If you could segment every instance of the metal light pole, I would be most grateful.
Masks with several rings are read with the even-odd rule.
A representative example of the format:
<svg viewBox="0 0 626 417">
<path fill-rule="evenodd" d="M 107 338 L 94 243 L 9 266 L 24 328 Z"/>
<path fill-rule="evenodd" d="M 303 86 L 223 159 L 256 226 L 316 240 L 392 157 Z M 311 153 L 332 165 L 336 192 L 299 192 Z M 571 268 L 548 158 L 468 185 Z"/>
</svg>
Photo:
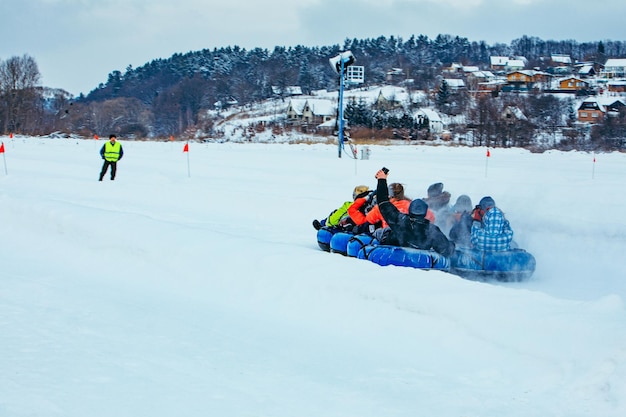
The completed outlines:
<svg viewBox="0 0 626 417">
<path fill-rule="evenodd" d="M 343 96 L 345 80 L 345 65 L 343 60 L 341 60 L 340 69 L 340 83 L 339 98 L 338 102 L 339 108 L 338 114 L 339 120 L 338 145 L 338 157 L 341 158 L 344 139 L 344 129 L 343 100 Z"/>
<path fill-rule="evenodd" d="M 341 158 L 344 139 L 343 95 L 345 82 L 345 76 L 346 68 L 354 63 L 355 59 L 351 51 L 346 51 L 341 53 L 337 56 L 329 60 L 332 67 L 339 74 L 340 84 L 338 106 L 338 125 L 339 129 L 338 134 L 338 157 Z"/>
</svg>

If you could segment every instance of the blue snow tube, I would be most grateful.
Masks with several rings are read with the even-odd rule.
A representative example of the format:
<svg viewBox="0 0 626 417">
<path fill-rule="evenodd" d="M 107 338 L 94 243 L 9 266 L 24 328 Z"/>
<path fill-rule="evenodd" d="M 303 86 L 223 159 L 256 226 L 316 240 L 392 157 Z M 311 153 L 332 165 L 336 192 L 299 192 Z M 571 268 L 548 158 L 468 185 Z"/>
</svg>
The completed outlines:
<svg viewBox="0 0 626 417">
<path fill-rule="evenodd" d="M 377 245 L 378 241 L 373 237 L 369 235 L 365 234 L 358 234 L 360 235 L 355 235 L 350 238 L 348 242 L 346 252 L 347 250 L 347 256 L 353 257 L 357 257 L 359 250 L 364 247 L 370 245 Z"/>
<path fill-rule="evenodd" d="M 450 267 L 450 260 L 446 257 L 439 254 L 437 252 L 404 247 L 385 245 L 368 245 L 359 250 L 356 258 L 363 259 L 367 259 L 382 266 L 393 265 L 398 266 L 411 267 L 421 269 L 432 269 L 448 271 Z"/>
<path fill-rule="evenodd" d="M 451 259 L 451 272 L 464 278 L 475 280 L 493 280 L 509 282 L 522 281 L 531 277 L 535 269 L 536 265 L 536 261 L 533 255 L 522 249 L 513 249 L 506 251 L 502 251 L 494 252 L 475 249 L 457 249 Z"/>
<path fill-rule="evenodd" d="M 337 229 L 326 227 L 322 227 L 324 228 L 319 229 L 317 233 L 317 239 L 319 247 L 323 250 L 329 252 L 330 250 L 330 243 L 332 236 L 339 230 Z"/>
<path fill-rule="evenodd" d="M 343 255 L 347 255 L 347 248 L 349 240 L 354 236 L 354 234 L 345 232 L 336 232 L 332 237 L 330 241 L 330 252 L 339 253 Z"/>
</svg>

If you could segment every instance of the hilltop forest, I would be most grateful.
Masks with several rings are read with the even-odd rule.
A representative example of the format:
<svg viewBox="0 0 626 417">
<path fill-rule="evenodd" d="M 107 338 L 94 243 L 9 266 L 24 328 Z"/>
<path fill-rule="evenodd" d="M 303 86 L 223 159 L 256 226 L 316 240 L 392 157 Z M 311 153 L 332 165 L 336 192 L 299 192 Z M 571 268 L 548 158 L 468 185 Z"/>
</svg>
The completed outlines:
<svg viewBox="0 0 626 417">
<path fill-rule="evenodd" d="M 276 92 L 286 92 L 288 86 L 299 86 L 305 94 L 321 89 L 334 90 L 338 89 L 338 78 L 327 60 L 345 50 L 351 50 L 360 65 L 365 67 L 367 85 L 386 84 L 386 73 L 393 68 L 401 69 L 412 81 L 411 89 L 434 93 L 441 87 L 441 70 L 454 62 L 488 69 L 490 56 L 522 56 L 527 59 L 529 68 L 545 68 L 545 58 L 553 54 L 567 54 L 577 61 L 602 63 L 608 58 L 626 55 L 626 42 L 606 40 L 581 43 L 571 40 L 556 41 L 524 36 L 507 44 L 488 45 L 484 42 L 473 42 L 459 36 L 439 35 L 433 39 L 420 35 L 404 40 L 394 36 L 371 39 L 346 39 L 343 45 L 312 47 L 303 46 L 287 47 L 276 46 L 273 50 L 256 48 L 249 50 L 233 46 L 177 54 L 165 59 L 156 59 L 138 68 L 127 67 L 124 71 L 113 70 L 108 78 L 86 95 L 72 97 L 64 90 L 52 90 L 38 85 L 39 75 L 35 59 L 26 55 L 0 62 L 0 133 L 18 133 L 37 135 L 60 132 L 84 135 L 115 133 L 140 138 L 158 138 L 173 135 L 180 136 L 201 130 L 210 135 L 214 121 L 207 117 L 207 110 L 235 105 L 240 106 L 276 97 Z M 469 113 L 476 102 L 469 98 L 453 108 L 455 113 Z M 519 99 L 508 97 L 508 102 L 514 102 Z M 486 123 L 485 119 L 473 121 L 477 123 Z M 501 96 L 489 100 L 504 100 Z"/>
</svg>

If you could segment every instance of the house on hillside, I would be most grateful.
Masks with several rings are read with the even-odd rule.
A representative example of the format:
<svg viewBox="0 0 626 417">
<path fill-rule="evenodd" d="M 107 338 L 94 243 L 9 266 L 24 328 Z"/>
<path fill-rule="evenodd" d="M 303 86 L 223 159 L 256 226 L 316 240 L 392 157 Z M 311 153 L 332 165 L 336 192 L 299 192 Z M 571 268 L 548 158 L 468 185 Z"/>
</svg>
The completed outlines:
<svg viewBox="0 0 626 417">
<path fill-rule="evenodd" d="M 604 67 L 601 71 L 601 76 L 605 78 L 613 78 L 626 77 L 626 59 L 608 59 L 604 65 Z"/>
<path fill-rule="evenodd" d="M 527 61 L 525 57 L 514 57 L 494 56 L 490 56 L 490 66 L 492 70 L 497 71 L 515 71 L 524 69 Z"/>
<path fill-rule="evenodd" d="M 287 123 L 294 124 L 298 123 L 302 117 L 302 112 L 307 100 L 305 99 L 291 99 L 287 107 L 286 114 Z"/>
<path fill-rule="evenodd" d="M 306 99 L 291 99 L 286 111 L 287 123 L 294 125 L 318 125 L 329 121 L 336 116 L 336 107 L 333 101 L 325 99 L 318 99 L 310 98 Z"/>
<path fill-rule="evenodd" d="M 549 74 L 540 71 L 532 70 L 519 70 L 508 73 L 506 77 L 507 79 L 507 84 L 502 89 L 502 91 L 510 91 L 521 92 L 529 91 L 536 88 L 540 88 L 542 83 L 547 83 L 549 79 Z"/>
<path fill-rule="evenodd" d="M 589 82 L 588 82 L 576 77 L 568 77 L 558 81 L 558 89 L 563 91 L 574 92 L 584 90 L 589 90 Z"/>
<path fill-rule="evenodd" d="M 283 97 L 299 96 L 303 94 L 302 90 L 300 86 L 287 86 L 283 88 L 284 87 L 276 86 L 272 86 L 271 89 L 272 89 L 272 93 L 274 96 Z"/>
<path fill-rule="evenodd" d="M 507 64 L 509 60 L 509 57 L 503 56 L 491 56 L 490 59 L 490 68 L 495 71 L 504 71 Z"/>
<path fill-rule="evenodd" d="M 554 66 L 571 66 L 572 64 L 572 60 L 570 56 L 565 54 L 552 54 L 551 57 L 551 65 Z"/>
<path fill-rule="evenodd" d="M 428 121 L 429 132 L 435 134 L 441 134 L 444 130 L 444 124 L 442 119 L 438 113 L 434 110 L 429 108 L 419 108 L 414 114 L 414 118 L 418 125 L 423 125 Z"/>
<path fill-rule="evenodd" d="M 402 108 L 402 104 L 399 97 L 396 95 L 394 90 L 381 89 L 373 105 L 376 109 L 390 110 Z"/>
<path fill-rule="evenodd" d="M 337 109 L 336 108 L 333 101 L 325 99 L 308 99 L 302 111 L 302 122 L 309 124 L 321 124 L 330 120 L 336 116 Z"/>
<path fill-rule="evenodd" d="M 519 121 L 527 121 L 527 118 L 519 107 L 515 106 L 507 106 L 501 114 L 501 119 L 506 121 L 512 123 Z"/>
<path fill-rule="evenodd" d="M 462 71 L 464 75 L 468 75 L 471 73 L 477 72 L 481 70 L 480 69 L 478 66 L 463 66 Z"/>
<path fill-rule="evenodd" d="M 626 80 L 612 80 L 607 83 L 607 90 L 611 93 L 626 93 Z"/>
<path fill-rule="evenodd" d="M 595 67 L 594 64 L 590 63 L 585 63 L 583 64 L 574 66 L 576 67 L 578 76 L 582 78 L 586 78 L 590 77 L 595 76 L 597 72 Z"/>
<path fill-rule="evenodd" d="M 525 68 L 526 64 L 525 60 L 517 58 L 518 59 L 510 59 L 505 66 L 505 71 L 513 71 L 522 70 Z"/>
<path fill-rule="evenodd" d="M 479 70 L 477 71 L 473 71 L 467 74 L 466 79 L 466 85 L 469 90 L 478 90 L 478 84 L 492 81 L 496 79 L 496 76 L 490 71 L 483 71 Z"/>
<path fill-rule="evenodd" d="M 482 82 L 478 82 L 476 90 L 473 93 L 479 96 L 484 95 L 488 95 L 497 96 L 504 86 L 506 86 L 506 80 L 498 79 L 494 79 L 494 80 Z"/>
<path fill-rule="evenodd" d="M 617 113 L 626 107 L 626 103 L 619 99 L 609 97 L 603 98 L 597 98 L 590 98 L 583 101 L 578 108 L 578 121 L 589 123 L 599 123 L 603 121 L 605 117 L 612 115 Z"/>
<path fill-rule="evenodd" d="M 403 69 L 399 68 L 391 68 L 393 69 L 387 71 L 386 74 L 386 81 L 390 83 L 397 83 L 405 79 L 406 77 L 404 72 Z"/>
<path fill-rule="evenodd" d="M 463 68 L 462 64 L 458 63 L 453 63 L 448 67 L 446 67 L 442 68 L 442 73 L 446 73 L 451 74 L 461 73 Z"/>
<path fill-rule="evenodd" d="M 451 91 L 456 91 L 460 90 L 465 89 L 466 86 L 464 80 L 462 79 L 450 78 L 452 79 L 445 79 L 446 83 L 447 83 L 450 90 Z"/>
</svg>

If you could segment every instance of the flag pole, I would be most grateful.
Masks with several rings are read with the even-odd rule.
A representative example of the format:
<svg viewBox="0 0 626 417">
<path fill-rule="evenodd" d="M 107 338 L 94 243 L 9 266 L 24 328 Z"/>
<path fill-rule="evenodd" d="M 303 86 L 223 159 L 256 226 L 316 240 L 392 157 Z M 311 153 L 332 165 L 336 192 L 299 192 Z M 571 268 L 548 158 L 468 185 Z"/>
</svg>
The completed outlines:
<svg viewBox="0 0 626 417">
<path fill-rule="evenodd" d="M 593 155 L 592 173 L 592 179 L 594 179 L 595 173 L 595 166 L 596 162 L 595 151 Z"/>
<path fill-rule="evenodd" d="M 183 152 L 187 154 L 187 159 L 188 173 L 188 177 L 190 177 L 190 168 L 189 151 L 189 146 L 188 142 L 186 142 L 184 147 Z"/>
<path fill-rule="evenodd" d="M 488 166 L 488 161 L 490 156 L 490 152 L 488 148 L 487 149 L 485 163 L 485 178 L 487 178 Z"/>
<path fill-rule="evenodd" d="M 8 175 L 6 160 L 4 143 L 3 141 L 0 145 L 0 153 L 2 153 L 3 157 L 4 166 L 5 170 L 5 175 Z"/>
</svg>

